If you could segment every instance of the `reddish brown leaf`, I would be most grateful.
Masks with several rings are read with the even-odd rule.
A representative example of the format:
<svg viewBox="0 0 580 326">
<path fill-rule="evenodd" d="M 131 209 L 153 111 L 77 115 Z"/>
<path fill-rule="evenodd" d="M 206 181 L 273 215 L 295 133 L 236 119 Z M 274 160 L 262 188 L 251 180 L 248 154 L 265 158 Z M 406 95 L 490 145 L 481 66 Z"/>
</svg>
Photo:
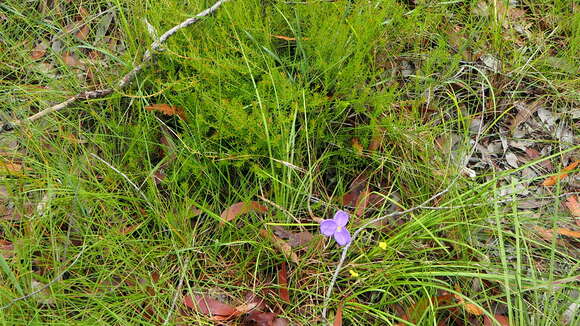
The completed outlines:
<svg viewBox="0 0 580 326">
<path fill-rule="evenodd" d="M 565 228 L 558 228 L 554 230 L 552 229 L 547 229 L 537 226 L 533 226 L 534 230 L 545 240 L 548 241 L 552 241 L 554 233 L 554 231 L 558 234 L 578 239 L 579 237 L 580 239 L 580 233 L 579 231 L 575 231 Z"/>
<path fill-rule="evenodd" d="M 46 51 L 48 47 L 49 46 L 47 41 L 43 40 L 44 41 L 39 42 L 32 51 L 31 53 L 31 57 L 33 60 L 37 60 L 43 57 L 46 53 Z"/>
<path fill-rule="evenodd" d="M 290 303 L 290 299 L 288 287 L 288 280 L 286 263 L 282 262 L 281 268 L 278 273 L 278 280 L 280 288 L 279 291 L 280 298 L 288 303 Z"/>
<path fill-rule="evenodd" d="M 368 183 L 369 175 L 368 173 L 361 173 L 353 180 L 347 193 L 343 195 L 342 200 L 342 204 L 346 206 L 356 206 L 359 200 L 362 191 L 366 189 Z"/>
<path fill-rule="evenodd" d="M 86 40 L 89 33 L 89 28 L 86 24 L 79 28 L 79 29 L 75 34 L 76 37 L 81 40 Z"/>
<path fill-rule="evenodd" d="M 260 230 L 260 235 L 269 240 L 273 243 L 273 244 L 286 258 L 295 263 L 298 264 L 299 262 L 298 256 L 296 254 L 292 249 L 289 244 L 275 235 L 271 233 L 266 230 Z"/>
<path fill-rule="evenodd" d="M 147 106 L 144 108 L 148 111 L 158 111 L 166 115 L 167 115 L 171 116 L 176 115 L 185 121 L 186 119 L 185 111 L 181 107 L 171 106 L 167 104 L 152 104 L 154 105 Z"/>
<path fill-rule="evenodd" d="M 123 227 L 120 231 L 120 233 L 124 235 L 127 235 L 131 233 L 137 229 L 137 228 L 141 226 L 141 223 L 136 224 L 130 225 Z"/>
<path fill-rule="evenodd" d="M 193 309 L 205 315 L 212 317 L 212 320 L 228 320 L 235 317 L 240 314 L 234 307 L 228 304 L 225 304 L 206 295 L 196 295 L 193 299 L 190 295 L 186 295 L 183 300 L 184 304 L 188 307 Z"/>
<path fill-rule="evenodd" d="M 577 196 L 569 196 L 564 204 L 568 209 L 573 217 L 577 217 L 576 218 L 580 217 L 580 204 L 578 201 Z M 577 219 L 576 222 L 579 223 L 579 220 Z"/>
<path fill-rule="evenodd" d="M 526 153 L 529 158 L 533 160 L 538 159 L 540 157 L 540 153 L 536 150 L 532 148 L 526 148 Z"/>
<path fill-rule="evenodd" d="M 22 170 L 23 169 L 21 165 L 16 163 L 0 161 L 0 172 L 6 172 L 12 174 L 19 174 Z"/>
<path fill-rule="evenodd" d="M 267 212 L 268 208 L 255 201 L 248 202 L 241 202 L 234 204 L 225 210 L 221 214 L 221 218 L 226 221 L 231 221 L 240 215 L 246 214 L 250 212 Z"/>
<path fill-rule="evenodd" d="M 250 312 L 246 318 L 246 321 L 255 323 L 254 324 L 254 325 L 259 326 L 273 326 L 274 321 L 275 319 L 278 315 L 274 313 L 270 312 L 263 312 L 254 310 Z"/>
<path fill-rule="evenodd" d="M 476 315 L 481 315 L 484 313 L 482 309 L 475 305 L 474 304 L 465 302 L 464 297 L 458 294 L 453 295 L 455 298 L 463 308 L 466 311 L 471 314 Z M 461 289 L 459 285 L 457 283 L 455 286 L 455 290 L 460 293 L 461 293 Z"/>
<path fill-rule="evenodd" d="M 578 231 L 574 231 L 567 228 L 559 228 L 555 231 L 561 235 L 566 235 L 564 236 L 572 237 L 578 239 L 580 238 L 580 232 Z"/>
<path fill-rule="evenodd" d="M 157 283 L 159 281 L 160 277 L 160 275 L 158 271 L 155 271 L 151 273 L 151 278 L 153 282 L 153 283 Z"/>
<path fill-rule="evenodd" d="M 65 64 L 69 66 L 81 66 L 82 64 L 75 56 L 69 52 L 63 52 L 62 57 L 62 59 Z"/>
<path fill-rule="evenodd" d="M 272 326 L 287 326 L 289 325 L 289 321 L 287 319 L 283 318 L 277 318 L 273 321 Z"/>
<path fill-rule="evenodd" d="M 304 231 L 296 233 L 288 231 L 280 226 L 273 226 L 274 233 L 279 237 L 287 240 L 287 242 L 292 248 L 299 247 L 303 246 L 309 243 L 312 239 L 312 234 L 308 231 Z"/>
<path fill-rule="evenodd" d="M 0 254 L 5 258 L 9 258 L 13 256 L 14 256 L 14 246 L 12 242 L 2 239 L 0 239 Z"/>
<path fill-rule="evenodd" d="M 84 20 L 88 18 L 89 17 L 89 13 L 88 10 L 81 6 L 80 5 L 78 12 L 79 16 L 79 20 Z"/>
<path fill-rule="evenodd" d="M 281 35 L 272 35 L 272 37 L 288 41 L 293 41 L 297 40 L 296 38 L 292 37 L 285 36 Z M 301 38 L 301 40 L 309 40 L 309 38 Z"/>
<path fill-rule="evenodd" d="M 501 325 L 504 326 L 508 326 L 510 325 L 509 321 L 507 317 L 502 315 L 497 314 L 495 315 L 494 316 L 495 320 Z M 498 325 L 495 323 L 486 315 L 485 317 L 484 315 L 484 326 L 493 326 Z"/>
<path fill-rule="evenodd" d="M 361 216 L 367 208 L 369 201 L 370 194 L 367 185 L 367 189 L 366 189 L 361 192 L 356 205 L 355 210 L 355 215 L 357 216 Z"/>
<path fill-rule="evenodd" d="M 255 308 L 255 309 L 260 310 L 266 309 L 266 305 L 264 300 L 256 295 L 255 293 L 248 291 L 245 294 L 245 298 L 246 302 L 253 304 L 254 304 Z"/>
<path fill-rule="evenodd" d="M 548 241 L 552 241 L 553 235 L 553 234 L 550 230 L 537 226 L 533 226 L 533 228 L 544 240 Z"/>
<path fill-rule="evenodd" d="M 343 322 L 342 324 L 343 316 L 342 318 L 343 312 L 343 306 L 344 305 L 340 304 L 337 309 L 335 317 L 333 324 L 333 326 L 342 326 Z"/>
<path fill-rule="evenodd" d="M 189 216 L 190 218 L 198 216 L 202 214 L 203 212 L 204 211 L 200 209 L 195 206 L 192 205 L 191 208 L 191 212 Z"/>
<path fill-rule="evenodd" d="M 553 186 L 560 180 L 568 176 L 568 173 L 576 168 L 580 162 L 580 160 L 577 160 L 561 170 L 558 174 L 551 176 L 544 180 L 543 184 L 541 185 L 546 186 Z"/>
<path fill-rule="evenodd" d="M 379 149 L 383 141 L 384 128 L 378 127 L 375 131 L 372 138 L 371 139 L 368 149 L 370 151 L 375 151 Z"/>
</svg>

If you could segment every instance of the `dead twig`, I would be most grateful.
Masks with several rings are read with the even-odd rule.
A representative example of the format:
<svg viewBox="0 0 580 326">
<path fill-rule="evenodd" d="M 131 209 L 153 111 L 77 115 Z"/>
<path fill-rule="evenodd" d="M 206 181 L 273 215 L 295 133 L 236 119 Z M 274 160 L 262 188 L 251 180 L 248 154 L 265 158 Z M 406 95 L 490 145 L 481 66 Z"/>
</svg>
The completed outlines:
<svg viewBox="0 0 580 326">
<path fill-rule="evenodd" d="M 181 291 L 183 286 L 185 275 L 186 272 L 189 265 L 190 259 L 190 257 L 187 257 L 183 265 L 185 266 L 181 274 L 175 294 L 172 300 L 172 303 L 167 315 L 163 323 L 163 325 L 167 325 L 168 324 L 175 309 L 178 297 L 182 294 Z"/>
<path fill-rule="evenodd" d="M 204 17 L 212 14 L 222 5 L 231 0 L 218 0 L 215 4 L 194 16 L 173 27 L 152 43 L 149 49 L 146 51 L 140 64 L 136 66 L 118 81 L 117 86 L 118 89 L 122 89 L 129 85 L 140 71 L 148 64 L 166 40 L 178 31 L 201 20 Z M 16 128 L 39 119 L 47 115 L 64 109 L 79 101 L 101 98 L 111 94 L 115 91 L 113 88 L 100 89 L 102 90 L 85 91 L 71 97 L 60 103 L 45 109 L 33 115 L 23 119 L 5 123 L 0 126 L 0 133 L 12 131 Z"/>
<path fill-rule="evenodd" d="M 126 181 L 130 183 L 133 187 L 141 196 L 145 201 L 149 202 L 148 198 L 146 196 L 132 180 L 130 180 L 128 176 L 103 159 L 95 154 L 94 153 L 90 153 L 90 155 L 109 167 L 111 169 L 123 177 Z"/>
</svg>

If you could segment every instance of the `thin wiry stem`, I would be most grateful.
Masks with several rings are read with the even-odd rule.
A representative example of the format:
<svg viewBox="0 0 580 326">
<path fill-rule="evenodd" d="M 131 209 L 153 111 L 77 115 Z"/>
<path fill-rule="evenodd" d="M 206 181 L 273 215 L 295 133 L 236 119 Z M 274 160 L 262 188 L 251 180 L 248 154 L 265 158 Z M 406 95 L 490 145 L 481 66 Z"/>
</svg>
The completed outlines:
<svg viewBox="0 0 580 326">
<path fill-rule="evenodd" d="M 194 16 L 189 18 L 167 31 L 160 37 L 151 44 L 150 48 L 146 51 L 140 64 L 135 67 L 117 82 L 117 88 L 122 89 L 129 85 L 140 71 L 148 64 L 167 39 L 180 30 L 199 21 L 204 17 L 212 14 L 222 5 L 231 0 L 218 0 L 215 4 Z M 85 91 L 71 97 L 60 103 L 45 109 L 33 115 L 23 119 L 5 123 L 0 126 L 0 133 L 11 131 L 18 127 L 22 126 L 23 124 L 32 122 L 41 118 L 47 115 L 64 109 L 79 101 L 91 99 L 101 98 L 111 94 L 115 91 L 112 87 L 104 89 L 89 91 Z"/>
<path fill-rule="evenodd" d="M 167 325 L 168 324 L 173 313 L 175 309 L 178 297 L 180 296 L 184 281 L 186 272 L 190 261 L 190 257 L 187 257 L 184 263 L 185 268 L 183 270 L 181 274 L 177 288 L 175 294 L 173 298 L 172 303 L 164 322 L 163 325 Z"/>
<path fill-rule="evenodd" d="M 90 153 L 91 156 L 97 159 L 114 171 L 123 177 L 126 181 L 130 183 L 134 188 L 142 197 L 145 201 L 149 201 L 147 197 L 132 180 L 130 180 L 128 176 L 116 168 L 111 164 L 106 161 L 95 154 L 94 153 Z"/>
<path fill-rule="evenodd" d="M 83 246 L 82 250 L 81 250 L 70 264 L 60 273 L 49 282 L 36 290 L 28 294 L 12 300 L 5 305 L 0 307 L 0 311 L 5 309 L 8 308 L 14 304 L 19 301 L 25 300 L 39 293 L 52 286 L 56 282 L 61 280 L 64 275 L 80 258 L 84 252 L 87 246 Z"/>
<path fill-rule="evenodd" d="M 328 309 L 328 305 L 339 274 L 345 262 L 350 247 L 360 233 L 369 226 L 373 224 L 384 220 L 388 218 L 404 215 L 420 209 L 430 208 L 427 204 L 449 192 L 453 186 L 459 179 L 461 176 L 461 171 L 464 169 L 475 152 L 483 131 L 483 122 L 478 126 L 478 131 L 472 146 L 468 154 L 459 165 L 459 172 L 457 175 L 445 189 L 437 193 L 419 205 L 403 211 L 391 213 L 374 219 L 364 224 L 355 231 L 352 236 L 350 242 L 343 247 L 340 259 L 335 269 L 332 277 L 327 289 L 323 302 L 322 319 L 327 322 L 326 316 Z M 486 107 L 486 101 L 483 83 L 482 86 L 482 107 L 481 112 L 483 113 Z M 488 80 L 481 70 L 474 68 L 483 75 L 484 79 Z M 495 99 L 492 92 L 492 100 L 495 106 Z M 462 67 L 460 73 L 464 68 Z"/>
</svg>

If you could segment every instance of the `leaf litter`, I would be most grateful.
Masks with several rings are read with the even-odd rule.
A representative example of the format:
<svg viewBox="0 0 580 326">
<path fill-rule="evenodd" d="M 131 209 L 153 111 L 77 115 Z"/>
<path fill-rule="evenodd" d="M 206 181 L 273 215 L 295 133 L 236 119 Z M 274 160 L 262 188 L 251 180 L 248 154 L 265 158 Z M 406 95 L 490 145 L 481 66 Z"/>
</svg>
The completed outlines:
<svg viewBox="0 0 580 326">
<path fill-rule="evenodd" d="M 223 220 L 229 222 L 233 220 L 237 217 L 251 212 L 262 213 L 269 211 L 267 207 L 255 201 L 248 202 L 239 202 L 232 205 L 223 211 L 220 216 Z"/>
</svg>

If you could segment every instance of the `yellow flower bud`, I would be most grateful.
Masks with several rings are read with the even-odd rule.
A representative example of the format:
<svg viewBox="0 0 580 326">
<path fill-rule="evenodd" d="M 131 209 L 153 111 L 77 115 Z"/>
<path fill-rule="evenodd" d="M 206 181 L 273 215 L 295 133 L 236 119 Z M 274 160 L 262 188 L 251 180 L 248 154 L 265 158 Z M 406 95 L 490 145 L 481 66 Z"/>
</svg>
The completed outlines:
<svg viewBox="0 0 580 326">
<path fill-rule="evenodd" d="M 384 250 L 388 249 L 387 248 L 387 246 L 386 242 L 379 242 L 378 244 L 379 248 L 383 249 Z"/>
</svg>

